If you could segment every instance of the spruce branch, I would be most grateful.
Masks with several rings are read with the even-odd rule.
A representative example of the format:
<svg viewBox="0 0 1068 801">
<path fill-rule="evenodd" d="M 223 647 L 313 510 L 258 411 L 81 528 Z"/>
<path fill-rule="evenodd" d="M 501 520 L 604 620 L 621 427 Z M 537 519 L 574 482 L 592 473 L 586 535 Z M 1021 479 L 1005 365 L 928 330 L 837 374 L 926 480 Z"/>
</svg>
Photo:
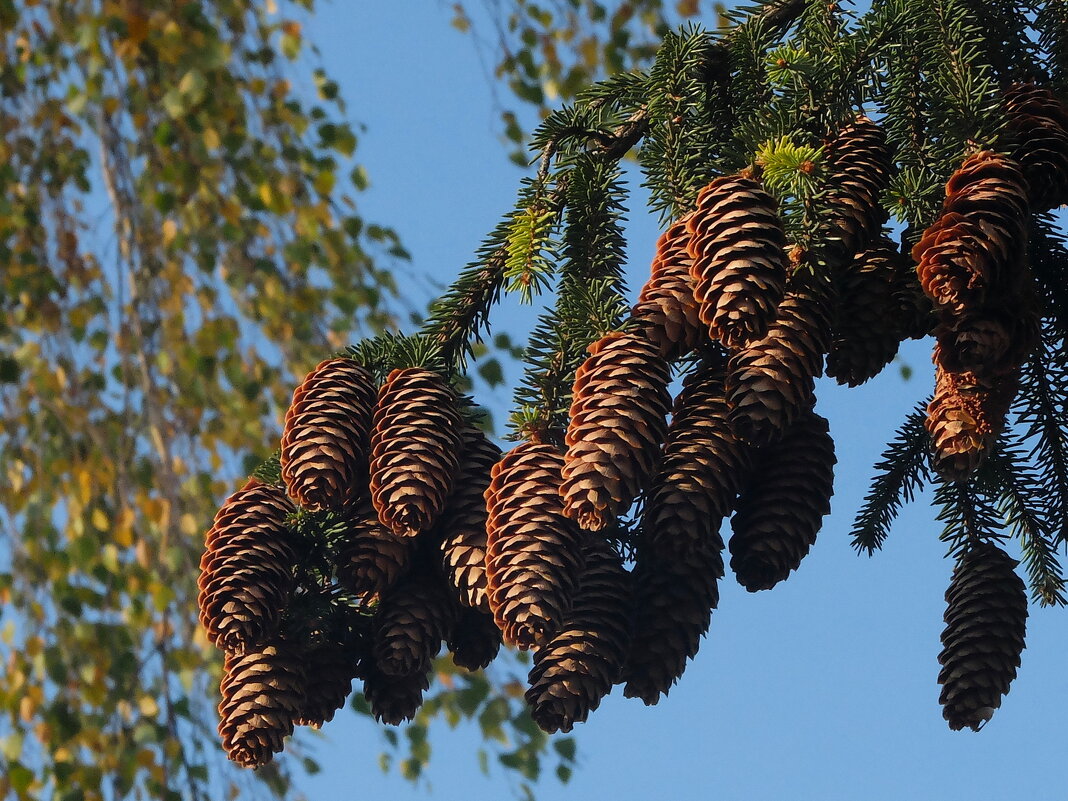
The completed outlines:
<svg viewBox="0 0 1068 801">
<path fill-rule="evenodd" d="M 947 555 L 957 559 L 971 543 L 981 540 L 999 542 L 1006 536 L 1002 533 L 1002 517 L 992 499 L 977 487 L 974 482 L 954 482 L 942 480 L 935 489 L 934 504 L 941 509 L 936 519 L 945 524 L 940 539 L 949 546 Z"/>
</svg>

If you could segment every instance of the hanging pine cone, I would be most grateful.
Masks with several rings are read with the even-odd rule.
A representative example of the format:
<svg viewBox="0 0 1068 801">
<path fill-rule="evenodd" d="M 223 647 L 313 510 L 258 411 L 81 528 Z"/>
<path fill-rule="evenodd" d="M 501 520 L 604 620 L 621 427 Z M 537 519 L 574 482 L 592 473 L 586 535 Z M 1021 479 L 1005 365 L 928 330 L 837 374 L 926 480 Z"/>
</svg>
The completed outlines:
<svg viewBox="0 0 1068 801">
<path fill-rule="evenodd" d="M 771 588 L 797 568 L 815 541 L 822 519 L 830 510 L 830 499 L 833 493 L 834 442 L 830 435 L 827 421 L 810 409 L 799 418 L 779 442 L 762 450 L 756 457 L 750 482 L 739 498 L 736 512 L 731 522 L 734 533 L 730 540 L 731 566 L 740 584 L 751 592 Z"/>
<path fill-rule="evenodd" d="M 241 655 L 227 653 L 224 662 L 224 672 L 220 687 L 221 695 L 219 733 L 228 758 L 244 767 L 260 767 L 271 761 L 274 754 L 283 750 L 283 738 L 293 733 L 294 720 L 300 713 L 304 700 L 305 674 L 301 661 L 289 652 L 285 644 L 278 641 Z"/>
<path fill-rule="evenodd" d="M 825 144 L 830 189 L 827 194 L 828 218 L 821 226 L 828 249 L 834 256 L 835 263 L 844 264 L 876 238 L 888 216 L 879 204 L 879 198 L 889 185 L 892 161 L 883 130 L 866 116 L 860 116 Z"/>
<path fill-rule="evenodd" d="M 694 294 L 694 286 L 691 274 L 692 259 L 687 249 L 689 239 L 688 216 L 680 219 L 669 227 L 658 240 L 649 278 L 644 285 L 630 316 L 638 331 L 658 348 L 660 356 L 666 359 L 678 359 L 690 353 L 700 343 L 703 327 L 699 315 L 699 306 Z"/>
<path fill-rule="evenodd" d="M 390 725 L 397 725 L 413 719 L 423 700 L 423 692 L 429 688 L 431 669 L 421 670 L 402 677 L 388 676 L 371 665 L 364 679 L 363 691 L 372 715 L 378 722 Z"/>
<path fill-rule="evenodd" d="M 755 445 L 768 444 L 780 436 L 813 402 L 814 378 L 822 373 L 823 356 L 830 348 L 831 287 L 825 279 L 802 266 L 793 277 L 790 290 L 779 307 L 779 315 L 764 337 L 731 356 L 728 364 L 727 399 L 732 408 L 731 420 L 738 438 Z"/>
<path fill-rule="evenodd" d="M 696 655 L 719 599 L 718 582 L 724 571 L 720 549 L 707 541 L 685 558 L 659 553 L 654 548 L 640 548 L 633 576 L 634 596 L 631 648 L 621 676 L 625 697 L 642 699 L 646 705 L 655 705 L 682 675 L 688 660 Z"/>
<path fill-rule="evenodd" d="M 982 380 L 973 373 L 955 373 L 939 368 L 936 372 L 935 393 L 927 408 L 926 428 L 930 435 L 934 469 L 948 481 L 963 481 L 970 477 L 994 444 L 1004 425 L 1009 408 L 1018 387 L 1018 373 L 1011 373 Z"/>
<path fill-rule="evenodd" d="M 298 712 L 294 717 L 294 724 L 319 728 L 325 723 L 332 720 L 336 711 L 343 707 L 352 689 L 352 680 L 361 673 L 360 656 L 346 643 L 324 641 L 302 655 L 306 678 L 303 701 Z"/>
<path fill-rule="evenodd" d="M 718 551 L 724 546 L 718 534 L 723 517 L 730 513 L 739 490 L 747 477 L 750 466 L 750 448 L 736 439 L 729 423 L 722 364 L 717 362 L 704 364 L 686 380 L 676 403 L 659 470 L 647 495 L 642 525 L 643 533 L 659 550 L 683 556 L 706 545 Z"/>
<path fill-rule="evenodd" d="M 493 468 L 491 482 L 485 496 L 489 515 L 487 525 L 487 574 L 490 605 L 505 642 L 526 650 L 547 641 L 561 624 L 569 610 L 582 565 L 582 532 L 564 514 L 560 492 L 563 457 L 554 446 L 526 442 L 509 451 Z"/>
<path fill-rule="evenodd" d="M 944 617 L 946 625 L 941 637 L 943 649 L 939 655 L 940 670 L 938 682 L 942 687 L 940 698 L 944 717 L 953 731 L 968 727 L 978 731 L 1000 706 L 1021 663 L 1028 612 L 1025 585 L 1013 569 L 1017 563 L 998 547 L 988 542 L 976 542 L 969 547 L 956 566 L 946 595 L 947 607 Z"/>
<path fill-rule="evenodd" d="M 699 192 L 696 209 L 686 225 L 690 235 L 688 247 L 693 263 L 691 267 L 695 296 L 700 306 L 700 318 L 709 329 L 711 336 L 731 349 L 737 349 L 764 336 L 783 296 L 787 277 L 787 261 L 784 249 L 785 235 L 775 201 L 756 180 L 739 175 L 716 178 Z"/>
<path fill-rule="evenodd" d="M 576 373 L 570 414 L 571 420 L 565 439 L 567 446 L 561 490 L 565 503 L 564 512 L 584 529 L 597 531 L 613 525 L 618 515 L 625 511 L 647 483 L 655 466 L 666 429 L 665 419 L 670 403 L 667 387 L 670 382 L 669 368 L 650 343 L 634 334 L 610 334 L 589 347 L 590 355 Z"/>
<path fill-rule="evenodd" d="M 484 494 L 490 483 L 490 471 L 501 455 L 501 450 L 478 429 L 468 425 L 463 432 L 463 457 L 452 494 L 441 517 L 438 527 L 441 539 L 441 552 L 444 569 L 462 604 L 489 612 L 489 603 L 486 593 L 486 577 L 485 573 L 487 513 Z"/>
<path fill-rule="evenodd" d="M 546 732 L 569 732 L 575 722 L 584 722 L 617 680 L 628 651 L 630 637 L 628 608 L 630 575 L 624 570 L 620 557 L 605 542 L 595 542 L 585 547 L 585 567 L 572 610 L 561 628 L 547 644 L 536 652 L 525 696 L 535 723 Z"/>
<path fill-rule="evenodd" d="M 457 621 L 447 639 L 447 647 L 452 653 L 454 662 L 457 666 L 472 671 L 483 669 L 491 663 L 499 651 L 502 639 L 501 631 L 494 621 L 492 616 L 470 607 L 463 607 L 458 611 Z"/>
<path fill-rule="evenodd" d="M 960 373 L 971 372 L 983 378 L 992 377 L 1013 371 L 1023 364 L 1039 338 L 1040 320 L 1033 304 L 1021 302 L 982 308 L 975 313 L 943 322 L 935 331 L 937 341 L 934 356 L 935 363 L 947 371 Z"/>
<path fill-rule="evenodd" d="M 840 385 L 857 386 L 878 374 L 897 354 L 900 336 L 900 320 L 893 312 L 896 302 L 894 294 L 898 270 L 899 254 L 892 244 L 885 240 L 876 247 L 858 254 L 852 261 L 837 271 L 836 280 L 839 312 L 832 332 L 831 348 L 827 358 L 827 374 L 835 378 Z"/>
<path fill-rule="evenodd" d="M 420 565 L 383 596 L 374 618 L 373 660 L 377 670 L 387 676 L 400 677 L 427 670 L 440 650 L 442 642 L 453 628 L 458 609 L 451 599 L 443 578 L 425 566 Z"/>
<path fill-rule="evenodd" d="M 412 542 L 410 538 L 396 535 L 379 521 L 377 514 L 369 502 L 364 501 L 340 523 L 339 542 L 337 547 L 336 570 L 338 582 L 349 591 L 358 595 L 372 595 L 384 592 L 394 585 L 407 571 L 412 553 Z"/>
<path fill-rule="evenodd" d="M 1048 90 L 1029 83 L 1020 83 L 1009 87 L 1004 96 L 1006 117 L 1008 122 L 1010 149 L 1013 158 L 1020 162 L 1027 182 L 1030 205 L 1034 211 L 1044 211 L 1068 203 L 1068 109 Z"/>
<path fill-rule="evenodd" d="M 341 509 L 356 498 L 367 477 L 368 437 L 377 389 L 372 374 L 351 359 L 337 358 L 320 363 L 295 391 L 285 418 L 280 457 L 283 479 L 290 495 L 309 511 Z"/>
<path fill-rule="evenodd" d="M 296 559 L 285 518 L 295 510 L 281 487 L 250 480 L 224 502 L 206 536 L 205 550 L 201 558 L 198 600 L 200 620 L 212 644 L 231 652 L 240 652 L 269 638 L 277 629 L 281 612 L 286 605 L 293 585 L 292 569 Z"/>
<path fill-rule="evenodd" d="M 895 257 L 897 267 L 893 287 L 894 304 L 890 312 L 898 321 L 899 339 L 922 339 L 931 333 L 936 324 L 936 318 L 932 303 L 923 290 L 916 271 L 916 266 L 911 259 L 899 254 Z"/>
<path fill-rule="evenodd" d="M 370 484 L 373 503 L 381 521 L 400 536 L 412 536 L 430 527 L 442 511 L 457 471 L 462 444 L 461 431 L 462 423 L 453 391 L 438 374 L 425 369 L 410 368 L 391 372 L 380 390 L 374 419 Z"/>
</svg>

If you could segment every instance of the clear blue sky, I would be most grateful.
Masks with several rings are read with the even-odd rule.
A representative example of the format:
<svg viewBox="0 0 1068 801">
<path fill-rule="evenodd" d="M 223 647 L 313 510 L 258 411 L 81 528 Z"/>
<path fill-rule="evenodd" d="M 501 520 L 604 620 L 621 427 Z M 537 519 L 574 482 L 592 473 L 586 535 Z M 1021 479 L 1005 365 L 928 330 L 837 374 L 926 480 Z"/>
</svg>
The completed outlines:
<svg viewBox="0 0 1068 801">
<path fill-rule="evenodd" d="M 883 442 L 930 385 L 928 344 L 905 351 L 917 377 L 904 383 L 893 370 L 855 391 L 821 381 L 819 411 L 830 418 L 839 458 L 832 514 L 800 570 L 773 591 L 750 596 L 728 576 L 721 584 L 722 600 L 701 651 L 669 698 L 649 709 L 615 691 L 577 732 L 580 766 L 566 787 L 549 777 L 537 790 L 540 799 L 804 799 L 869 801 L 1048 798 L 1068 797 L 1068 766 L 1062 717 L 1068 709 L 1068 611 L 1032 609 L 1022 670 L 1002 708 L 983 732 L 950 732 L 939 714 L 937 677 L 944 593 L 951 569 L 925 498 L 904 512 L 881 555 L 859 558 L 849 546 L 848 528 Z M 350 103 L 350 115 L 368 126 L 358 152 L 374 183 L 362 206 L 367 217 L 396 226 L 414 257 L 410 286 L 417 306 L 429 297 L 431 282 L 447 283 L 512 201 L 519 174 L 496 137 L 493 90 L 470 40 L 450 27 L 446 3 L 360 3 L 336 0 L 323 4 L 307 30 Z M 325 772 L 301 782 L 309 798 L 506 799 L 512 794 L 505 771 L 495 767 L 485 779 L 475 761 L 476 733 L 432 729 L 431 789 L 380 772 L 375 759 L 385 741 L 373 723 L 342 712 L 314 747 Z M 630 286 L 638 288 L 647 272 L 657 230 L 637 199 L 631 203 Z M 481 398 L 503 418 L 510 393 Z M 509 315 L 511 330 L 516 331 L 530 315 Z"/>
</svg>

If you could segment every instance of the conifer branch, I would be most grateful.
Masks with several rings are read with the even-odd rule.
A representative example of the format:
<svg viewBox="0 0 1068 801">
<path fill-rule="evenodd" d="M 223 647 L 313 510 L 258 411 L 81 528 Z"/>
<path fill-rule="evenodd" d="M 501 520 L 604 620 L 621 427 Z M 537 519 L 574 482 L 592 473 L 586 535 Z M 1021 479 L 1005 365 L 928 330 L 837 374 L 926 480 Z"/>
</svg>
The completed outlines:
<svg viewBox="0 0 1068 801">
<path fill-rule="evenodd" d="M 981 540 L 998 542 L 1005 537 L 1001 532 L 1002 518 L 996 506 L 986 494 L 978 489 L 974 482 L 952 482 L 943 480 L 937 485 L 934 495 L 934 504 L 941 509 L 936 519 L 945 523 L 940 539 L 950 546 L 947 555 L 957 559 L 970 543 Z"/>
</svg>

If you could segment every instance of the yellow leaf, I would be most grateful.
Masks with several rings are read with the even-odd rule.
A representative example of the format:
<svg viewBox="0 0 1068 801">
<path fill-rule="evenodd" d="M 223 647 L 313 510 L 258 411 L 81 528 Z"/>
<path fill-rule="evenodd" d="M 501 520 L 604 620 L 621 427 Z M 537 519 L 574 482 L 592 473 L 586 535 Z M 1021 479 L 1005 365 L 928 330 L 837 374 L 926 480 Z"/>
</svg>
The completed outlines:
<svg viewBox="0 0 1068 801">
<path fill-rule="evenodd" d="M 158 715 L 159 711 L 159 706 L 156 700 L 152 697 L 147 695 L 141 697 L 138 703 L 138 707 L 143 716 L 150 717 L 154 717 Z"/>
<path fill-rule="evenodd" d="M 221 139 L 217 130 L 213 128 L 207 128 L 202 133 L 204 144 L 209 150 L 214 150 L 221 147 Z"/>
<path fill-rule="evenodd" d="M 177 223 L 172 219 L 168 219 L 163 222 L 162 227 L 163 242 L 164 246 L 169 246 L 174 240 L 177 234 Z"/>
<path fill-rule="evenodd" d="M 110 522 L 106 513 L 101 508 L 95 508 L 92 513 L 91 518 L 93 526 L 100 531 L 106 531 L 109 527 Z"/>
<path fill-rule="evenodd" d="M 133 531 L 134 513 L 129 507 L 123 507 L 113 525 L 113 537 L 115 542 L 121 547 L 128 547 L 133 544 Z"/>
<path fill-rule="evenodd" d="M 180 519 L 180 528 L 183 534 L 190 537 L 197 535 L 200 528 L 196 517 L 190 513 L 184 513 Z"/>
</svg>

